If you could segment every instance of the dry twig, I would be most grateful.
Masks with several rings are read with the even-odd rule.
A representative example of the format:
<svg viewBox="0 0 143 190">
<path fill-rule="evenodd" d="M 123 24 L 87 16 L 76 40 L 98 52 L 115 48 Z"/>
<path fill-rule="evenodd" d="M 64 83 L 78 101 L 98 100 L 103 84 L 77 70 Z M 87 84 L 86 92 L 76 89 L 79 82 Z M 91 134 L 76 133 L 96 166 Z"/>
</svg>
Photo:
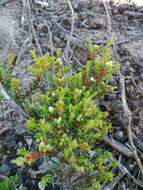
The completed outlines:
<svg viewBox="0 0 143 190">
<path fill-rule="evenodd" d="M 35 3 L 41 5 L 43 7 L 49 7 L 50 6 L 48 2 L 44 2 L 37 0 L 35 0 Z"/>
<path fill-rule="evenodd" d="M 135 183 L 142 188 L 143 188 L 143 181 L 139 180 L 135 178 L 134 177 L 123 164 L 118 161 L 114 158 L 113 160 L 115 160 L 117 162 L 118 166 L 118 167 L 122 173 L 126 173 L 126 175 L 128 175 L 134 182 Z"/>
<path fill-rule="evenodd" d="M 49 25 L 47 25 L 48 29 L 49 36 L 50 46 L 51 55 L 53 56 L 54 55 L 54 51 L 53 38 L 51 30 Z M 51 72 L 52 80 L 53 80 L 54 76 L 54 67 L 52 63 L 51 68 Z M 54 85 L 52 83 L 53 81 L 52 82 L 51 80 L 51 85 Z"/>
<path fill-rule="evenodd" d="M 128 106 L 126 97 L 125 86 L 125 82 L 124 77 L 121 73 L 120 78 L 121 94 L 122 98 L 124 113 L 125 115 L 128 119 L 128 125 L 126 126 L 128 139 L 133 153 L 134 158 L 136 161 L 136 162 L 140 169 L 142 176 L 143 174 L 143 167 L 137 153 L 137 151 L 133 141 L 132 128 L 131 130 L 132 118 L 132 114 Z"/>
<path fill-rule="evenodd" d="M 39 56 L 42 56 L 43 54 L 40 46 L 39 41 L 37 37 L 37 35 L 35 29 L 33 25 L 31 13 L 30 3 L 29 0 L 26 0 L 28 12 L 28 17 L 29 21 L 30 29 L 32 33 L 33 38 L 35 41 L 35 43 L 37 47 L 37 49 Z"/>
<path fill-rule="evenodd" d="M 20 62 L 22 57 L 24 54 L 26 50 L 27 44 L 31 38 L 31 36 L 29 37 L 24 41 L 19 53 L 15 63 L 15 66 L 18 66 Z"/>
<path fill-rule="evenodd" d="M 143 19 L 143 13 L 141 13 L 130 11 L 125 11 L 124 15 L 125 14 L 127 16 L 132 17 L 138 19 Z"/>
<path fill-rule="evenodd" d="M 106 135 L 103 139 L 105 143 L 109 145 L 113 148 L 117 150 L 123 154 L 128 157 L 132 157 L 133 156 L 133 152 L 127 147 L 123 144 L 117 141 L 112 138 L 110 138 L 110 137 Z"/>
<path fill-rule="evenodd" d="M 105 1 L 106 0 L 103 0 L 103 4 L 107 15 L 108 21 L 108 29 L 110 35 L 111 33 L 111 20 L 108 8 L 107 9 L 107 5 Z"/>
<path fill-rule="evenodd" d="M 115 187 L 121 180 L 125 175 L 129 177 L 133 180 L 136 185 L 142 188 L 143 188 L 143 181 L 140 180 L 135 178 L 123 164 L 119 161 L 114 158 L 110 159 L 115 161 L 116 161 L 116 162 L 118 165 L 119 171 L 120 169 L 121 174 L 118 176 L 110 183 L 103 188 L 103 190 L 111 190 L 115 188 Z"/>
<path fill-rule="evenodd" d="M 28 16 L 27 4 L 25 0 L 22 0 L 23 5 L 21 19 L 21 25 L 22 27 L 30 25 L 29 24 L 29 22 L 28 19 L 29 21 Z"/>
<path fill-rule="evenodd" d="M 74 32 L 74 28 L 75 18 L 74 9 L 73 8 L 70 0 L 67 0 L 69 7 L 69 8 L 71 12 L 72 18 L 71 29 L 69 37 L 68 37 L 64 52 L 63 53 L 63 57 L 66 63 L 69 63 L 69 61 L 68 58 L 69 60 L 68 55 L 70 47 L 70 43 Z"/>
</svg>

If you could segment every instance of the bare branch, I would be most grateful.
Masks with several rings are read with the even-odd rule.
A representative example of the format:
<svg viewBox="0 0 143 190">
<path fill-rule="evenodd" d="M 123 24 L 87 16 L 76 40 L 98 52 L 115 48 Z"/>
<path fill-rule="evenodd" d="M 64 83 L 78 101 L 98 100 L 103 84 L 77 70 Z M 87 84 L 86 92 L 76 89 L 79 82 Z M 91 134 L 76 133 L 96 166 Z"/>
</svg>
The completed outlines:
<svg viewBox="0 0 143 190">
<path fill-rule="evenodd" d="M 26 50 L 27 44 L 29 41 L 31 37 L 32 36 L 29 37 L 24 41 L 19 53 L 17 58 L 16 61 L 15 66 L 18 66 L 20 62 L 22 57 Z"/>
<path fill-rule="evenodd" d="M 33 38 L 35 41 L 36 47 L 37 45 L 37 50 L 40 56 L 44 55 L 43 54 L 39 43 L 35 29 L 33 25 L 31 13 L 30 3 L 29 0 L 26 0 L 28 12 L 28 17 L 29 21 L 30 29 L 32 33 Z"/>
<path fill-rule="evenodd" d="M 142 176 L 143 174 L 143 167 L 137 153 L 137 151 L 133 141 L 132 128 L 131 129 L 132 121 L 132 114 L 128 106 L 126 97 L 125 86 L 125 82 L 124 77 L 121 73 L 120 80 L 121 91 L 122 101 L 123 105 L 124 113 L 128 119 L 128 125 L 126 126 L 128 139 L 131 147 L 132 149 L 133 154 L 134 158 L 135 159 L 137 164 L 140 169 Z"/>
<path fill-rule="evenodd" d="M 48 27 L 48 31 L 49 35 L 50 47 L 51 54 L 53 57 L 54 53 L 54 48 L 53 41 L 53 37 L 49 24 Z M 52 63 L 51 67 L 51 71 L 52 81 L 54 77 L 54 67 Z M 53 85 L 52 82 L 51 80 L 51 85 Z"/>
<path fill-rule="evenodd" d="M 115 160 L 117 162 L 118 166 L 122 173 L 124 173 L 130 177 L 134 182 L 135 183 L 142 188 L 143 188 L 143 181 L 136 179 L 124 165 L 114 158 L 112 159 Z"/>
<path fill-rule="evenodd" d="M 128 157 L 132 157 L 133 156 L 133 152 L 127 147 L 123 144 L 117 141 L 112 138 L 110 138 L 110 137 L 106 135 L 103 139 L 105 143 L 109 145 L 113 148 L 117 150 L 123 154 Z"/>
<path fill-rule="evenodd" d="M 125 11 L 124 15 L 125 14 L 127 16 L 133 17 L 137 19 L 143 19 L 143 13 L 139 13 L 131 11 Z"/>
<path fill-rule="evenodd" d="M 107 9 L 107 5 L 105 1 L 106 0 L 103 0 L 103 4 L 106 12 L 107 14 L 108 22 L 108 26 L 109 34 L 111 34 L 111 20 L 108 8 Z"/>
<path fill-rule="evenodd" d="M 69 51 L 70 47 L 70 43 L 74 32 L 75 16 L 73 8 L 70 0 L 67 0 L 69 7 L 69 8 L 71 12 L 72 17 L 71 30 L 69 37 L 68 37 L 64 52 L 63 53 L 63 57 L 66 59 L 64 59 L 66 63 L 69 63 L 68 56 Z"/>
<path fill-rule="evenodd" d="M 115 187 L 121 180 L 125 175 L 129 176 L 133 181 L 135 184 L 142 188 L 143 188 L 143 181 L 139 180 L 135 178 L 134 177 L 122 163 L 114 158 L 110 159 L 116 161 L 117 165 L 118 163 L 118 167 L 120 170 L 121 174 L 116 177 L 113 181 L 104 187 L 103 186 L 103 190 L 111 190 L 115 188 Z"/>
</svg>

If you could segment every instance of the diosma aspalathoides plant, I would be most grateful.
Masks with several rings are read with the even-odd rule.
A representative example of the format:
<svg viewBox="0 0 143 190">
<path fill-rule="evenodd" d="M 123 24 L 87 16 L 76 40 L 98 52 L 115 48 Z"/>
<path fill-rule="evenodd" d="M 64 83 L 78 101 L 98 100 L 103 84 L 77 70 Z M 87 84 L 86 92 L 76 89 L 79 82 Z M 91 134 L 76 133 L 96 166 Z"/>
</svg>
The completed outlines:
<svg viewBox="0 0 143 190">
<path fill-rule="evenodd" d="M 117 72 L 119 66 L 112 57 L 110 51 L 111 45 L 107 43 L 106 47 L 102 47 L 95 45 L 90 41 L 88 41 L 89 53 L 89 57 L 85 66 L 73 74 L 70 73 L 71 68 L 63 65 L 61 59 L 55 56 L 45 55 L 42 57 L 37 57 L 33 52 L 33 58 L 35 62 L 28 70 L 32 77 L 33 82 L 30 89 L 26 89 L 25 93 L 21 92 L 20 83 L 17 79 L 11 79 L 11 88 L 15 93 L 15 98 L 19 99 L 19 103 L 24 102 L 22 104 L 23 108 L 31 117 L 31 119 L 27 120 L 27 129 L 34 137 L 37 144 L 37 148 L 31 152 L 25 149 L 18 150 L 19 157 L 12 162 L 20 166 L 21 166 L 27 163 L 31 164 L 39 159 L 46 159 L 49 166 L 45 176 L 41 176 L 41 186 L 45 186 L 49 182 L 60 185 L 62 184 L 62 189 L 76 189 L 79 187 L 83 187 L 91 189 L 100 189 L 100 187 L 112 179 L 112 174 L 111 169 L 114 164 L 109 160 L 112 156 L 110 152 L 104 151 L 100 148 L 100 144 L 104 135 L 106 135 L 111 126 L 106 120 L 108 113 L 100 110 L 95 102 L 100 97 L 114 90 L 108 84 L 112 79 L 113 75 Z M 40 87 L 41 82 L 47 83 L 52 79 L 52 85 L 44 89 Z M 54 72 L 54 77 L 51 73 L 51 64 Z M 0 81 L 3 81 L 2 76 Z"/>
</svg>

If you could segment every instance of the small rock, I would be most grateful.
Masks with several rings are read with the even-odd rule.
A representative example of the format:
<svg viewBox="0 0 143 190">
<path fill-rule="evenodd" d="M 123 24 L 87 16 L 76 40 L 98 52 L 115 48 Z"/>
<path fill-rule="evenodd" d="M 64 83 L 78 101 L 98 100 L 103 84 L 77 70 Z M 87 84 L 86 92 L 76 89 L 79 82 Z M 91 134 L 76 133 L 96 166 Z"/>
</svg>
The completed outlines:
<svg viewBox="0 0 143 190">
<path fill-rule="evenodd" d="M 124 135 L 123 131 L 117 131 L 115 134 L 115 139 L 116 139 L 122 142 L 124 141 Z"/>
</svg>

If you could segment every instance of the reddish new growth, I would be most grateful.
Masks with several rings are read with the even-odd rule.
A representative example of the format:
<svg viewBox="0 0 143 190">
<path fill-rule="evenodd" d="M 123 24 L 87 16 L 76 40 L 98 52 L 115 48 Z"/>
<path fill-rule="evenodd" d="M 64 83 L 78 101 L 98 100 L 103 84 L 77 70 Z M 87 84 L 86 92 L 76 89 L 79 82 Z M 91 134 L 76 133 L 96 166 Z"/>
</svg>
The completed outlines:
<svg viewBox="0 0 143 190">
<path fill-rule="evenodd" d="M 101 70 L 100 70 L 98 74 L 99 78 L 102 78 L 106 76 L 107 72 L 103 69 Z"/>
<path fill-rule="evenodd" d="M 49 154 L 49 152 L 41 152 L 43 151 L 40 152 L 36 154 L 31 154 L 27 156 L 26 157 L 26 158 L 28 161 L 39 158 L 41 157 Z"/>
<path fill-rule="evenodd" d="M 42 76 L 38 75 L 37 74 L 36 79 L 38 82 L 41 81 L 41 77 Z"/>
<path fill-rule="evenodd" d="M 96 60 L 97 56 L 97 53 L 95 52 L 91 53 L 90 51 L 89 55 L 89 59 L 93 61 Z"/>
</svg>

